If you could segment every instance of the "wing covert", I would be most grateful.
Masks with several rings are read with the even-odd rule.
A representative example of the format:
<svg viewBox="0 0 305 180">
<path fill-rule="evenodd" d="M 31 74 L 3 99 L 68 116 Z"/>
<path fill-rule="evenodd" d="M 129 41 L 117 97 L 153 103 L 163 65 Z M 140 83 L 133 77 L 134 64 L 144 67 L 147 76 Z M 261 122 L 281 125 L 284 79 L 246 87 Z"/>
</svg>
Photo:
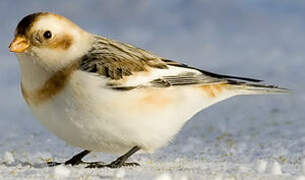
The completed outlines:
<svg viewBox="0 0 305 180">
<path fill-rule="evenodd" d="M 91 50 L 81 59 L 79 69 L 90 73 L 94 73 L 107 78 L 109 82 L 107 84 L 110 88 L 122 90 L 128 90 L 141 87 L 167 87 L 176 86 L 199 85 L 216 83 L 231 82 L 231 83 L 236 82 L 234 79 L 253 82 L 260 82 L 260 80 L 248 78 L 217 74 L 202 70 L 174 61 L 162 58 L 147 51 L 128 44 L 112 40 L 99 36 L 95 36 L 95 42 L 94 42 Z"/>
<path fill-rule="evenodd" d="M 161 60 L 161 58 L 149 52 L 131 45 L 108 39 L 99 36 L 95 36 L 96 39 L 91 50 L 82 59 L 80 63 L 80 70 L 97 73 L 97 74 L 117 80 L 121 79 L 125 76 L 129 76 L 136 72 L 147 71 L 148 68 L 151 67 L 162 69 L 166 69 L 167 67 L 166 63 Z"/>
</svg>

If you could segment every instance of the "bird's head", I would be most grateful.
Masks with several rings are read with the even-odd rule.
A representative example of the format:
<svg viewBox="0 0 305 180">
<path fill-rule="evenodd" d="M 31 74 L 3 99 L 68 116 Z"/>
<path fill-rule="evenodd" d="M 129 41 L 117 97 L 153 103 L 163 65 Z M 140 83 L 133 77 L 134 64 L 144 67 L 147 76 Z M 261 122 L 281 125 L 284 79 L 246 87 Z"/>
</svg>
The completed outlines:
<svg viewBox="0 0 305 180">
<path fill-rule="evenodd" d="M 55 14 L 45 12 L 43 13 L 37 13 L 31 14 L 23 18 L 18 24 L 15 31 L 15 37 L 9 46 L 10 51 L 15 53 L 19 56 L 27 56 L 32 58 L 27 58 L 35 61 L 46 69 L 55 71 L 67 65 L 81 57 L 90 49 L 93 37 L 91 34 L 83 30 L 65 17 Z"/>
</svg>

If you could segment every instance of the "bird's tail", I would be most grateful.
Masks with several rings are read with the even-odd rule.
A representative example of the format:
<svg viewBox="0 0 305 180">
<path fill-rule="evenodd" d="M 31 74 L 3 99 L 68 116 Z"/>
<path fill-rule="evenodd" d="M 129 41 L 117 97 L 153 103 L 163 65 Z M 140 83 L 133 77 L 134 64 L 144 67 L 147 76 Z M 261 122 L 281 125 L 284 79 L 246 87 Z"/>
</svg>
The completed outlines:
<svg viewBox="0 0 305 180">
<path fill-rule="evenodd" d="M 257 83 L 254 83 L 240 82 L 233 81 L 228 83 L 232 85 L 231 87 L 236 89 L 239 93 L 240 94 L 272 94 L 285 93 L 289 93 L 290 91 L 288 89 L 279 87 L 278 86 L 261 84 Z"/>
</svg>

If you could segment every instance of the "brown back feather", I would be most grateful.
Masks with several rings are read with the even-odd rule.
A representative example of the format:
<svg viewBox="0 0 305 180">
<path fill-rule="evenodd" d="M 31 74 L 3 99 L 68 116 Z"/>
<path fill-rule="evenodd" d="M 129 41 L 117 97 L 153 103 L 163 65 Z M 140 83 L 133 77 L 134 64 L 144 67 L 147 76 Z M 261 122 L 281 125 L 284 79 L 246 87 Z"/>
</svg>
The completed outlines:
<svg viewBox="0 0 305 180">
<path fill-rule="evenodd" d="M 84 71 L 92 72 L 117 80 L 127 76 L 131 75 L 135 72 L 148 71 L 149 67 L 164 69 L 168 68 L 165 62 L 162 61 L 161 58 L 151 53 L 139 48 L 127 44 L 96 36 L 96 40 L 93 45 L 93 47 L 82 59 L 80 65 L 80 69 Z"/>
</svg>

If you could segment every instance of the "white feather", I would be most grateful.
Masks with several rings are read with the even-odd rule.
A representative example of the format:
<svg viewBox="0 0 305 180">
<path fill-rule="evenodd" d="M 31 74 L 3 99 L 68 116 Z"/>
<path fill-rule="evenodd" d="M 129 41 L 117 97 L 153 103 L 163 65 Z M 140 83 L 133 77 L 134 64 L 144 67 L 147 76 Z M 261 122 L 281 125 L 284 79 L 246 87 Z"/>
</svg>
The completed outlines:
<svg viewBox="0 0 305 180">
<path fill-rule="evenodd" d="M 31 28 L 33 32 L 41 32 L 50 31 L 52 34 L 52 38 L 60 38 L 61 36 L 68 35 L 72 38 L 72 44 L 68 50 L 54 49 L 54 48 L 35 46 L 31 46 L 31 51 L 32 55 L 37 56 L 36 58 L 32 59 L 42 66 L 45 70 L 57 71 L 70 64 L 74 62 L 85 54 L 91 47 L 93 40 L 94 42 L 94 37 L 89 33 L 83 30 L 79 27 L 69 20 L 63 17 L 55 15 L 49 14 L 39 18 L 39 20 L 35 22 L 32 28 Z"/>
<path fill-rule="evenodd" d="M 33 112 L 39 121 L 51 131 L 70 144 L 75 146 L 94 151 L 117 153 L 122 153 L 126 152 L 132 147 L 136 145 L 140 146 L 145 151 L 152 152 L 158 148 L 168 143 L 179 131 L 184 124 L 195 114 L 199 111 L 223 99 L 233 96 L 229 91 L 218 98 L 210 98 L 198 88 L 191 86 L 187 86 L 164 88 L 141 88 L 128 91 L 119 91 L 113 90 L 105 86 L 108 80 L 83 71 L 76 71 L 66 88 L 52 100 L 40 106 L 30 106 Z"/>
<path fill-rule="evenodd" d="M 168 143 L 179 131 L 186 122 L 195 114 L 201 110 L 217 102 L 235 95 L 233 91 L 225 90 L 216 97 L 209 96 L 199 85 L 179 86 L 175 86 L 164 88 L 151 87 L 137 88 L 126 91 L 114 90 L 109 87 L 109 79 L 99 75 L 77 70 L 74 71 L 64 89 L 59 93 L 41 104 L 37 105 L 29 104 L 31 110 L 37 119 L 46 127 L 56 135 L 72 145 L 76 146 L 92 151 L 96 151 L 116 153 L 125 153 L 134 146 L 139 146 L 143 151 L 151 152 Z M 49 30 L 56 35 L 61 35 L 67 32 L 73 37 L 73 45 L 66 51 L 56 49 L 33 47 L 31 50 L 35 57 L 23 54 L 18 55 L 21 69 L 22 79 L 22 84 L 27 91 L 31 91 L 43 85 L 46 80 L 51 77 L 53 73 L 78 60 L 91 48 L 93 36 L 76 26 L 68 20 L 59 21 L 58 16 L 42 16 L 37 23 L 34 24 L 33 30 Z M 119 82 L 121 86 L 138 86 L 145 85 L 156 79 L 166 76 L 172 76 L 188 72 L 200 74 L 197 70 L 173 66 L 169 66 L 169 69 L 162 69 L 152 68 L 145 72 L 137 72 L 130 76 L 126 76 Z"/>
<path fill-rule="evenodd" d="M 197 74 L 201 74 L 200 72 L 194 69 L 179 67 L 172 66 L 168 66 L 168 69 L 162 69 L 154 68 L 150 68 L 149 71 L 136 72 L 132 74 L 134 75 L 129 76 L 125 76 L 122 80 L 116 81 L 118 80 L 113 80 L 114 84 L 117 82 L 119 83 L 119 86 L 127 86 L 125 87 L 132 86 L 142 86 L 147 85 L 152 81 L 161 78 L 165 76 L 174 76 L 185 73 L 190 72 Z"/>
</svg>

